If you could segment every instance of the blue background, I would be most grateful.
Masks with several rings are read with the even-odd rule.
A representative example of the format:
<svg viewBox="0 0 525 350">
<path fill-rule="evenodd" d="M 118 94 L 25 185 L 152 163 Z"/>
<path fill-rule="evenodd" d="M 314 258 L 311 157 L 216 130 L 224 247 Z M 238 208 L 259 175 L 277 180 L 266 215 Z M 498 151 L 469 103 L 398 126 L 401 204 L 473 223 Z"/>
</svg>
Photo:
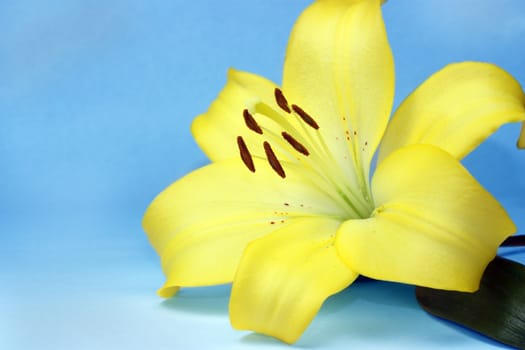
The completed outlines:
<svg viewBox="0 0 525 350">
<path fill-rule="evenodd" d="M 230 329 L 227 313 L 229 286 L 183 290 L 179 297 L 164 302 L 154 294 L 163 281 L 157 258 L 140 227 L 143 212 L 155 195 L 178 177 L 208 162 L 193 141 L 188 128 L 194 116 L 204 111 L 223 86 L 228 67 L 251 71 L 279 82 L 288 34 L 297 16 L 310 1 L 254 0 L 193 1 L 85 0 L 58 1 L 17 0 L 0 3 L 0 349 L 162 349 L 185 348 L 244 349 L 289 348 L 267 337 Z M 525 3 L 521 0 L 390 0 L 384 7 L 385 20 L 396 62 L 397 85 L 396 105 L 425 78 L 449 62 L 469 60 L 489 61 L 501 65 L 525 85 Z M 379 282 L 360 283 L 329 300 L 297 345 L 310 348 L 495 348 L 497 344 L 449 324 L 432 318 L 419 309 L 413 298 L 413 287 Z M 525 233 L 525 153 L 514 150 L 520 126 L 508 124 L 463 161 L 472 173 L 505 205 L 521 231 Z M 505 249 L 501 253 L 525 262 L 524 249 Z"/>
</svg>

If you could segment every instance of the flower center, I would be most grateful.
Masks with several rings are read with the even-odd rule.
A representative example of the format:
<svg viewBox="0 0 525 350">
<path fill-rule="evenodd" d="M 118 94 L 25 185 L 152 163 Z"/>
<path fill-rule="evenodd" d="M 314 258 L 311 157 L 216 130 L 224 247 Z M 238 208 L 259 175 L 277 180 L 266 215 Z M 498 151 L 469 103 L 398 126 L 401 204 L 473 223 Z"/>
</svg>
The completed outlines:
<svg viewBox="0 0 525 350">
<path fill-rule="evenodd" d="M 320 127 L 316 119 L 296 104 L 290 104 L 283 93 L 278 87 L 274 89 L 275 106 L 259 101 L 249 108 L 244 109 L 242 114 L 246 127 L 256 134 L 263 135 L 265 139 L 262 143 L 265 159 L 276 174 L 286 180 L 286 165 L 299 164 L 305 171 L 301 172 L 307 181 L 319 188 L 339 203 L 341 207 L 346 208 L 348 213 L 348 218 L 367 218 L 373 209 L 373 205 L 368 198 L 364 198 L 360 189 L 352 187 L 343 174 L 340 167 L 319 131 Z M 242 136 L 237 136 L 237 143 L 242 161 L 251 172 L 256 173 L 254 156 Z M 274 127 L 266 127 L 256 120 L 261 117 L 269 119 L 284 130 L 276 132 Z"/>
</svg>

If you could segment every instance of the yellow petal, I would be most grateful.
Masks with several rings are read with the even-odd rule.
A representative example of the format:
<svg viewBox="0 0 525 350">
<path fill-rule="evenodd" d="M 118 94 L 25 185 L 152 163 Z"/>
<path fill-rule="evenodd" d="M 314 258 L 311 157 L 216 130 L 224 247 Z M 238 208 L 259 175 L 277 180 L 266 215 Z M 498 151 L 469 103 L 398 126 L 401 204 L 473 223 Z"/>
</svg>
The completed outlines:
<svg viewBox="0 0 525 350">
<path fill-rule="evenodd" d="M 250 241 L 287 225 L 297 218 L 317 216 L 341 217 L 346 215 L 338 203 L 303 178 L 301 171 L 290 166 L 286 167 L 286 179 L 279 178 L 265 161 L 254 160 L 256 173 L 250 172 L 238 158 L 218 162 L 193 172 L 173 184 L 156 197 L 147 210 L 143 220 L 143 226 L 151 243 L 161 258 L 163 270 L 167 278 L 165 285 L 158 293 L 165 298 L 174 294 L 179 286 L 201 286 L 231 282 L 243 250 Z"/>
<path fill-rule="evenodd" d="M 314 2 L 299 18 L 291 34 L 284 67 L 283 90 L 291 100 L 296 102 L 318 120 L 325 141 L 334 154 L 334 158 L 343 165 L 349 162 L 344 159 L 348 151 L 360 173 L 362 183 L 367 183 L 370 162 L 386 126 L 391 110 L 394 92 L 394 64 L 382 17 L 380 0 L 325 0 Z M 363 190 L 369 187 L 362 184 Z"/>
<path fill-rule="evenodd" d="M 341 222 L 328 219 L 302 219 L 267 236 L 250 243 L 243 256 L 234 280 L 230 302 L 230 318 L 234 328 L 251 330 L 278 338 L 288 343 L 296 341 L 317 313 L 325 299 L 341 290 L 354 281 L 357 275 L 346 267 L 339 258 L 333 245 L 336 230 Z"/>
<path fill-rule="evenodd" d="M 433 75 L 419 87 L 402 103 L 389 124 L 380 148 L 379 161 L 398 148 L 415 143 L 426 143 L 440 147 L 459 159 L 465 156 L 504 123 L 525 120 L 525 96 L 518 82 L 503 70 L 494 65 L 474 62 L 465 62 L 449 65 Z"/>
<path fill-rule="evenodd" d="M 214 161 L 238 156 L 239 152 L 237 148 L 236 140 L 237 136 L 242 136 L 248 145 L 261 142 L 259 135 L 248 129 L 244 121 L 243 114 L 244 109 L 253 109 L 258 103 L 263 103 L 278 110 L 274 95 L 274 91 L 277 86 L 269 80 L 253 74 L 229 69 L 227 83 L 207 112 L 197 117 L 192 124 L 192 132 L 197 143 L 210 159 Z M 270 123 L 270 128 L 276 127 Z"/>
<path fill-rule="evenodd" d="M 337 246 L 339 253 L 348 266 L 361 274 L 377 279 L 400 282 L 440 289 L 467 291 L 475 291 L 486 266 L 495 256 L 500 243 L 515 231 L 515 226 L 502 207 L 461 165 L 456 159 L 441 149 L 428 145 L 411 145 L 403 148 L 393 153 L 380 164 L 372 180 L 373 192 L 377 208 L 371 218 L 364 220 L 353 220 L 345 222 L 338 233 Z"/>
<path fill-rule="evenodd" d="M 525 148 L 525 121 L 522 125 L 520 138 L 519 139 L 517 144 L 519 148 Z"/>
</svg>

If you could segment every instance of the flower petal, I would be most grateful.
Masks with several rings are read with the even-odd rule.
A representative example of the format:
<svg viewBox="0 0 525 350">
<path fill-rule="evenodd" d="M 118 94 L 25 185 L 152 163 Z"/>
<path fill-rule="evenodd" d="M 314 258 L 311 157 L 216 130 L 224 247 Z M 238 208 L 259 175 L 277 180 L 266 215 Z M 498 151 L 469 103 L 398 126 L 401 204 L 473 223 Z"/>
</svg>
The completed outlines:
<svg viewBox="0 0 525 350">
<path fill-rule="evenodd" d="M 243 116 L 244 110 L 252 107 L 261 102 L 278 110 L 274 95 L 274 91 L 277 86 L 268 80 L 255 74 L 229 69 L 227 83 L 207 112 L 197 117 L 192 123 L 192 132 L 196 141 L 201 148 L 212 161 L 230 158 L 239 156 L 236 141 L 237 136 L 242 136 L 248 145 L 256 142 L 260 143 L 260 137 L 246 126 Z M 270 128 L 274 125 L 270 124 Z"/>
<path fill-rule="evenodd" d="M 486 266 L 495 257 L 498 247 L 505 238 L 515 232 L 516 228 L 502 207 L 461 165 L 458 161 L 445 151 L 430 145 L 411 145 L 394 152 L 380 164 L 372 180 L 373 192 L 376 202 L 376 210 L 370 219 L 348 221 L 341 226 L 336 243 L 339 253 L 351 269 L 369 277 L 412 284 L 439 289 L 466 291 L 475 291 Z"/>
<path fill-rule="evenodd" d="M 517 144 L 518 147 L 524 149 L 525 147 L 525 121 L 522 125 L 520 137 Z"/>
<path fill-rule="evenodd" d="M 291 34 L 284 67 L 283 90 L 291 100 L 296 102 L 319 121 L 320 129 L 336 160 L 342 164 L 351 162 L 344 160 L 348 153 L 354 159 L 355 167 L 362 175 L 362 183 L 367 183 L 370 162 L 385 129 L 391 110 L 394 92 L 394 64 L 381 13 L 381 3 L 377 0 L 325 0 L 314 2 L 299 18 Z"/>
<path fill-rule="evenodd" d="M 317 313 L 325 299 L 343 289 L 355 280 L 358 275 L 349 270 L 340 260 L 333 245 L 336 230 L 341 222 L 333 220 L 317 218 L 300 220 L 267 236 L 250 243 L 243 256 L 234 280 L 230 302 L 230 315 L 233 328 L 252 330 L 278 338 L 288 343 L 296 341 Z"/>
<path fill-rule="evenodd" d="M 199 286 L 226 283 L 232 281 L 239 259 L 247 244 L 252 240 L 286 226 L 298 218 L 318 216 L 341 217 L 347 215 L 333 199 L 305 180 L 301 171 L 290 166 L 286 167 L 286 179 L 281 179 L 265 162 L 254 160 L 256 173 L 250 172 L 238 158 L 218 162 L 195 171 L 176 182 L 163 191 L 150 205 L 145 214 L 143 221 L 143 226 L 151 243 L 161 257 L 162 265 L 167 281 L 158 293 L 164 297 L 172 296 L 180 286 Z"/>
<path fill-rule="evenodd" d="M 389 124 L 380 148 L 379 161 L 398 148 L 415 143 L 426 143 L 440 147 L 459 159 L 465 156 L 504 123 L 525 120 L 525 96 L 518 82 L 505 71 L 492 64 L 473 62 L 463 62 L 447 66 L 430 77 L 402 103 Z"/>
</svg>

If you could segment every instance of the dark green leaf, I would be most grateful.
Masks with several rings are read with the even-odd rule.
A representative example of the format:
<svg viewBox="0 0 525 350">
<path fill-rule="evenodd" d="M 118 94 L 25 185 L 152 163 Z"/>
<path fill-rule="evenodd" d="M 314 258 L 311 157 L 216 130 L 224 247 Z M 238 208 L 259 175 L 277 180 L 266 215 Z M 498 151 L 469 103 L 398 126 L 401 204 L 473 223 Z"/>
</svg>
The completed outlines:
<svg viewBox="0 0 525 350">
<path fill-rule="evenodd" d="M 515 235 L 507 238 L 501 245 L 501 247 L 512 247 L 525 246 L 525 235 Z"/>
<path fill-rule="evenodd" d="M 525 349 L 525 266 L 516 262 L 499 257 L 495 258 L 488 266 L 483 276 L 479 290 L 474 293 L 467 293 L 438 290 L 420 287 L 416 287 L 416 296 L 419 303 L 426 311 L 434 315 L 459 324 L 483 334 L 500 342 L 521 349 Z"/>
</svg>

